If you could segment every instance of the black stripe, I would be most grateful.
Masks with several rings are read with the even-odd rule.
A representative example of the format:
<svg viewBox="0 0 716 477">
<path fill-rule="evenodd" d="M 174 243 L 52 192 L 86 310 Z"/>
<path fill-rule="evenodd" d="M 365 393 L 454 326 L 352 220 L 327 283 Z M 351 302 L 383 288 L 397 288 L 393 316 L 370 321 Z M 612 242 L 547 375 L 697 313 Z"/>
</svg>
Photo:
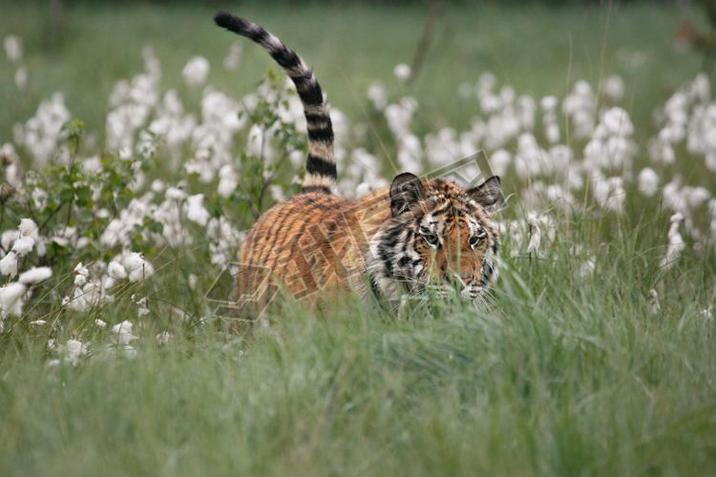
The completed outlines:
<svg viewBox="0 0 716 477">
<path fill-rule="evenodd" d="M 254 26 L 257 28 L 253 28 L 246 32 L 246 36 L 258 43 L 263 43 L 267 39 L 268 35 L 267 31 L 261 27 L 257 25 Z"/>
<path fill-rule="evenodd" d="M 317 82 L 313 74 L 310 70 L 304 70 L 298 74 L 289 74 L 289 76 L 296 86 L 297 90 L 305 90 L 314 87 L 315 83 Z"/>
<path fill-rule="evenodd" d="M 414 235 L 412 229 L 406 229 L 406 236 L 401 244 L 401 253 L 406 255 L 403 257 L 410 261 L 410 259 L 407 255 L 408 255 L 408 248 L 411 244 L 413 240 Z M 406 279 L 411 277 L 404 276 L 401 269 L 400 273 Z"/>
<path fill-rule="evenodd" d="M 246 30 L 246 26 L 247 22 L 241 18 L 237 17 L 225 12 L 218 12 L 214 18 L 215 23 L 219 26 L 228 30 L 232 31 L 236 33 L 243 34 Z"/>
<path fill-rule="evenodd" d="M 480 286 L 484 288 L 488 286 L 491 278 L 494 272 L 494 266 L 489 261 L 485 261 L 483 265 L 482 275 L 480 281 Z"/>
<path fill-rule="evenodd" d="M 312 87 L 306 90 L 298 89 L 299 96 L 304 104 L 312 106 L 320 106 L 323 102 L 323 94 L 320 86 L 317 82 Z"/>
<path fill-rule="evenodd" d="M 267 32 L 260 26 L 241 18 L 225 12 L 220 12 L 215 15 L 214 20 L 217 25 L 231 31 L 251 39 L 256 42 L 261 43 L 267 36 Z"/>
<path fill-rule="evenodd" d="M 308 128 L 308 136 L 310 141 L 316 141 L 326 143 L 333 143 L 334 135 L 330 124 L 326 127 L 320 127 L 316 129 Z"/>
<path fill-rule="evenodd" d="M 331 194 L 331 189 L 325 186 L 306 186 L 302 188 L 302 193 L 306 194 L 309 193 L 322 193 Z"/>
<path fill-rule="evenodd" d="M 393 264 L 391 258 L 391 250 L 385 247 L 381 243 L 378 247 L 378 254 L 385 269 L 387 276 L 392 277 L 393 275 Z"/>
<path fill-rule="evenodd" d="M 400 237 L 402 231 L 400 227 L 395 227 L 390 229 L 384 233 L 382 238 L 381 243 L 390 246 L 391 248 L 396 245 Z"/>
<path fill-rule="evenodd" d="M 336 164 L 328 161 L 320 157 L 310 154 L 309 153 L 307 160 L 306 171 L 311 174 L 315 174 L 323 176 L 328 176 L 333 178 L 337 177 L 337 173 Z"/>
<path fill-rule="evenodd" d="M 431 212 L 432 217 L 433 216 L 438 216 L 446 214 L 447 212 L 451 210 L 452 206 L 449 202 L 441 209 L 435 210 Z"/>
<path fill-rule="evenodd" d="M 282 45 L 283 48 L 269 52 L 274 59 L 278 64 L 284 68 L 289 69 L 296 67 L 300 63 L 300 59 L 297 54 L 293 50 Z"/>
<path fill-rule="evenodd" d="M 398 265 L 402 267 L 404 267 L 408 265 L 411 261 L 411 258 L 406 255 L 403 255 L 398 261 Z"/>
</svg>

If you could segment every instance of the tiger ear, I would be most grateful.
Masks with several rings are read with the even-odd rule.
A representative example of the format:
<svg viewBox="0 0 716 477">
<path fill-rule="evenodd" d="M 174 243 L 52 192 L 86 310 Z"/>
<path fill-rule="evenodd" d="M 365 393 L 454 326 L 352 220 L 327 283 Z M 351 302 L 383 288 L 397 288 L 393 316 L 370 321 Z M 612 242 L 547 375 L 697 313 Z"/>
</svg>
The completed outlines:
<svg viewBox="0 0 716 477">
<path fill-rule="evenodd" d="M 495 206 L 500 199 L 501 191 L 501 179 L 497 176 L 492 176 L 484 181 L 483 183 L 467 191 L 467 194 L 474 200 L 489 212 L 493 210 Z"/>
<path fill-rule="evenodd" d="M 413 174 L 409 173 L 402 173 L 395 177 L 390 187 L 390 205 L 392 216 L 395 217 L 403 213 L 419 201 L 425 197 L 425 190 L 423 185 L 419 178 Z"/>
</svg>

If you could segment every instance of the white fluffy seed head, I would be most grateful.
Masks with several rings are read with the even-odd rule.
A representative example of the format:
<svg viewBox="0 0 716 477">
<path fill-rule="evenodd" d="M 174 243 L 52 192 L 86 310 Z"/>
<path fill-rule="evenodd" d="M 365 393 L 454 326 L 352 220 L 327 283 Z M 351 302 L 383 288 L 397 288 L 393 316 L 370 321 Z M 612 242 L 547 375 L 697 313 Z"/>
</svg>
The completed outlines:
<svg viewBox="0 0 716 477">
<path fill-rule="evenodd" d="M 52 270 L 48 267 L 34 267 L 22 273 L 19 277 L 20 282 L 26 285 L 30 285 L 34 284 L 39 283 L 48 279 L 52 276 Z"/>
</svg>

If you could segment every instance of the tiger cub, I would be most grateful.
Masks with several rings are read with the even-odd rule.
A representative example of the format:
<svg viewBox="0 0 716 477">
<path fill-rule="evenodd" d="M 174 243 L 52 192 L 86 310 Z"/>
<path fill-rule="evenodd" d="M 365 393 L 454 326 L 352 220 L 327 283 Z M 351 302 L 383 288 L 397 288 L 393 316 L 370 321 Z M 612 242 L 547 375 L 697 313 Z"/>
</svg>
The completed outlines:
<svg viewBox="0 0 716 477">
<path fill-rule="evenodd" d="M 404 294 L 423 294 L 429 289 L 445 290 L 457 288 L 464 298 L 474 300 L 490 283 L 494 270 L 494 258 L 498 250 L 498 229 L 489 217 L 500 196 L 500 179 L 494 175 L 475 188 L 466 189 L 449 180 L 420 178 L 408 172 L 397 175 L 386 190 L 375 191 L 355 200 L 348 200 L 332 194 L 337 175 L 333 146 L 334 135 L 328 108 L 316 78 L 301 58 L 272 34 L 253 22 L 222 12 L 214 16 L 217 25 L 259 43 L 286 72 L 295 85 L 303 105 L 307 126 L 309 145 L 302 193 L 271 208 L 260 217 L 242 244 L 235 292 L 236 296 L 262 300 L 270 298 L 265 290 L 281 286 L 298 298 L 324 296 L 343 290 L 353 290 L 368 298 L 372 294 L 388 300 L 398 299 Z"/>
</svg>

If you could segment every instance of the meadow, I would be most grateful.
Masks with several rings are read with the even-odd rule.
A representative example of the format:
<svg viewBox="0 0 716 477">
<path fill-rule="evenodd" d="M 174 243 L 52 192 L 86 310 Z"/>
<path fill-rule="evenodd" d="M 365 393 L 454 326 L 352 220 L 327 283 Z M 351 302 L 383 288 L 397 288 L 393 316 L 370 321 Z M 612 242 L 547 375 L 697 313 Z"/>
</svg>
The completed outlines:
<svg viewBox="0 0 716 477">
<path fill-rule="evenodd" d="M 381 185 L 399 171 L 428 172 L 482 149 L 503 179 L 507 201 L 499 216 L 503 237 L 499 278 L 489 296 L 477 306 L 454 299 L 415 300 L 395 311 L 354 299 L 319 312 L 305 310 L 283 297 L 288 307 L 248 334 L 228 333 L 216 303 L 230 286 L 225 273 L 256 214 L 297 190 L 306 148 L 300 102 L 263 49 L 212 26 L 213 7 L 140 4 L 124 8 L 77 4 L 64 10 L 61 42 L 49 46 L 44 3 L 0 2 L 0 105 L 0 446 L 0 475 L 713 475 L 716 471 L 716 124 L 716 104 L 700 53 L 675 47 L 672 36 L 682 16 L 705 28 L 698 9 L 649 4 L 546 7 L 538 4 L 516 7 L 480 3 L 445 7 L 420 70 L 410 69 L 426 20 L 426 9 L 414 7 L 288 5 L 287 10 L 250 3 L 244 9 L 223 5 L 264 25 L 300 53 L 314 69 L 329 98 L 336 127 L 340 193 L 351 196 Z"/>
</svg>

